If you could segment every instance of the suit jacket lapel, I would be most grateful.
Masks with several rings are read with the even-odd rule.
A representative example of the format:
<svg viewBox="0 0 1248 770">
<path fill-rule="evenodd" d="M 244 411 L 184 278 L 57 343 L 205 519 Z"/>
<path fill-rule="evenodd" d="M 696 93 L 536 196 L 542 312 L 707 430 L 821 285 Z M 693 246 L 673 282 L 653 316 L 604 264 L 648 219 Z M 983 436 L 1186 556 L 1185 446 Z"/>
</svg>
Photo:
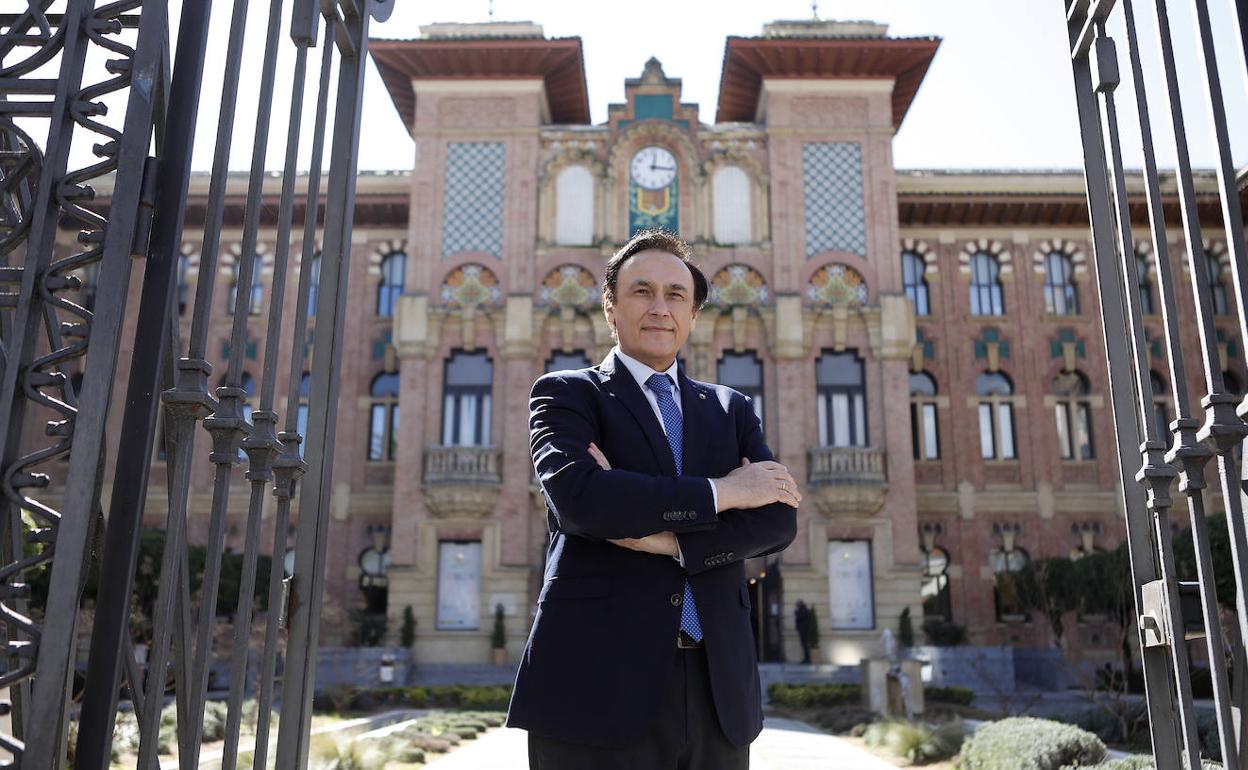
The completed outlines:
<svg viewBox="0 0 1248 770">
<path fill-rule="evenodd" d="M 604 361 L 600 367 L 605 376 L 604 389 L 626 406 L 641 427 L 664 473 L 673 477 L 677 475 L 674 457 L 664 431 L 647 399 L 636 381 L 626 367 L 611 354 Z M 688 431 L 684 431 L 686 443 L 688 439 Z M 685 470 L 689 469 L 686 455 Z"/>
</svg>

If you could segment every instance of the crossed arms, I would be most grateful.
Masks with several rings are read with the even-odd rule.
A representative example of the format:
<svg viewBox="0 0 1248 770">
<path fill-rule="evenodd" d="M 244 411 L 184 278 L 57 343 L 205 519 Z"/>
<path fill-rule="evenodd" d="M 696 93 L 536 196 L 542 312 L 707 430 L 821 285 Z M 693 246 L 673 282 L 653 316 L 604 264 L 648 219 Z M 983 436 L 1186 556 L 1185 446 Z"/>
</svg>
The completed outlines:
<svg viewBox="0 0 1248 770">
<path fill-rule="evenodd" d="M 715 496 L 705 478 L 682 476 L 677 478 L 613 469 L 594 443 L 602 432 L 588 398 L 578 398 L 573 390 L 577 385 L 558 376 L 546 376 L 535 382 L 530 399 L 530 430 L 532 454 L 542 486 L 562 533 L 611 541 L 620 546 L 658 554 L 675 555 L 677 540 L 689 574 L 743 559 L 774 553 L 786 547 L 796 535 L 796 507 L 801 498 L 787 469 L 775 460 L 763 441 L 760 423 L 743 398 L 734 397 L 730 403 L 744 464 L 726 476 L 715 479 Z"/>
</svg>

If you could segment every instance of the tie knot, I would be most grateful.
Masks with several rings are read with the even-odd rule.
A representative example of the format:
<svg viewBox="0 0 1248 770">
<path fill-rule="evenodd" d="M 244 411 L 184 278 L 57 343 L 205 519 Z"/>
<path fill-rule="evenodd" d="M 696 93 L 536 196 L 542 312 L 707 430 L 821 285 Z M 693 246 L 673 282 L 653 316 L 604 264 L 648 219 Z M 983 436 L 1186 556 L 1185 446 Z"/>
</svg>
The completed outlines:
<svg viewBox="0 0 1248 770">
<path fill-rule="evenodd" d="M 672 383 L 670 377 L 666 374 L 657 373 L 650 376 L 647 381 L 647 386 L 658 395 L 671 395 Z"/>
</svg>

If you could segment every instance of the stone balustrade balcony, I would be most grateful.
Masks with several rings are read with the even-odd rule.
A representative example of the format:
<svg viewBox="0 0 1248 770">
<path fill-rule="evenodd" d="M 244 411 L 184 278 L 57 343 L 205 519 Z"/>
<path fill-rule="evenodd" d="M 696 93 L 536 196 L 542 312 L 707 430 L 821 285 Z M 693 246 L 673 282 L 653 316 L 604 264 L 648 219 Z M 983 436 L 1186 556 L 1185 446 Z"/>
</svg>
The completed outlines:
<svg viewBox="0 0 1248 770">
<path fill-rule="evenodd" d="M 828 517 L 858 517 L 874 515 L 882 506 L 888 487 L 885 471 L 886 453 L 882 449 L 866 447 L 819 447 L 808 450 L 808 489 L 817 508 Z"/>
<path fill-rule="evenodd" d="M 427 508 L 436 517 L 485 517 L 492 511 L 501 487 L 501 448 L 493 446 L 450 446 L 435 445 L 425 448 L 422 487 Z"/>
</svg>

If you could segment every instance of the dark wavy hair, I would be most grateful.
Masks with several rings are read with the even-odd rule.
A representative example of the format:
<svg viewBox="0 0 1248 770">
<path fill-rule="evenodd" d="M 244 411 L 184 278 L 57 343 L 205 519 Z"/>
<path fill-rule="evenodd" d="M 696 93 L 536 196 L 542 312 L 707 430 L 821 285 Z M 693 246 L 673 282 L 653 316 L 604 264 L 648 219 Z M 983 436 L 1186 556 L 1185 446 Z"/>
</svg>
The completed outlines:
<svg viewBox="0 0 1248 770">
<path fill-rule="evenodd" d="M 693 261 L 694 253 L 688 243 L 672 232 L 661 229 L 646 229 L 638 232 L 612 256 L 607 263 L 602 285 L 602 295 L 605 301 L 615 304 L 618 274 L 628 259 L 638 253 L 648 250 L 655 249 L 667 252 L 684 262 L 692 275 L 694 286 L 694 313 L 698 312 L 704 305 L 709 293 L 709 287 L 706 277 Z"/>
</svg>

